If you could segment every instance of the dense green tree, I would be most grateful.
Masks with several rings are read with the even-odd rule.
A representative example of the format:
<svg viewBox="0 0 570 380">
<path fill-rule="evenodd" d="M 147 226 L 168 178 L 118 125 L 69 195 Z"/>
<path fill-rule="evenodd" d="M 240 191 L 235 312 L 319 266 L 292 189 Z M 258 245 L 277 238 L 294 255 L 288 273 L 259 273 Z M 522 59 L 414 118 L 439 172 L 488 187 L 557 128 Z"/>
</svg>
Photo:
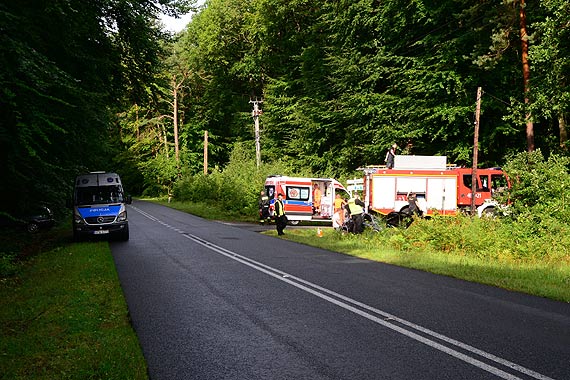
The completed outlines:
<svg viewBox="0 0 570 380">
<path fill-rule="evenodd" d="M 544 16 L 543 20 L 533 23 L 533 30 L 532 43 L 530 49 L 530 58 L 533 75 L 532 80 L 532 88 L 533 99 L 532 112 L 535 118 L 543 122 L 547 135 L 551 136 L 549 145 L 554 149 L 557 140 L 561 148 L 567 151 L 569 146 L 567 131 L 567 122 L 570 111 L 570 81 L 568 77 L 570 70 L 570 3 L 563 0 L 542 0 L 540 4 L 540 10 Z"/>
<path fill-rule="evenodd" d="M 193 1 L 183 0 L 131 0 L 57 0 L 51 1 L 25 0 L 0 3 L 0 56 L 1 110 L 0 149 L 2 185 L 0 195 L 2 210 L 17 210 L 41 200 L 61 204 L 67 196 L 74 175 L 79 171 L 99 169 L 120 170 L 112 164 L 120 131 L 114 127 L 113 112 L 126 100 L 130 103 L 150 100 L 144 90 L 158 60 L 158 40 L 162 37 L 157 20 L 161 9 L 173 14 L 188 10 Z"/>
<path fill-rule="evenodd" d="M 203 132 L 209 133 L 209 167 L 224 167 L 236 143 L 253 144 L 254 134 L 250 100 L 262 99 L 261 133 L 262 159 L 269 162 L 281 159 L 297 171 L 337 176 L 367 164 L 382 164 L 387 147 L 394 141 L 409 154 L 446 154 L 452 162 L 471 163 L 474 113 L 477 87 L 484 88 L 479 141 L 481 165 L 501 163 L 506 154 L 524 148 L 526 115 L 531 115 L 535 127 L 536 145 L 546 152 L 567 147 L 566 125 L 570 100 L 568 78 L 568 27 L 570 20 L 568 4 L 562 0 L 525 1 L 531 77 L 526 83 L 521 68 L 520 0 L 414 0 L 328 0 L 317 3 L 307 0 L 208 0 L 181 34 L 172 37 L 160 31 L 158 16 L 162 11 L 176 16 L 193 8 L 194 0 L 27 0 L 0 4 L 2 84 L 0 145 L 3 177 L 9 179 L 1 190 L 3 199 L 18 198 L 12 205 L 25 204 L 34 199 L 63 199 L 65 185 L 77 171 L 93 169 L 123 170 L 129 187 L 154 193 L 167 192 L 181 175 L 202 172 Z"/>
</svg>

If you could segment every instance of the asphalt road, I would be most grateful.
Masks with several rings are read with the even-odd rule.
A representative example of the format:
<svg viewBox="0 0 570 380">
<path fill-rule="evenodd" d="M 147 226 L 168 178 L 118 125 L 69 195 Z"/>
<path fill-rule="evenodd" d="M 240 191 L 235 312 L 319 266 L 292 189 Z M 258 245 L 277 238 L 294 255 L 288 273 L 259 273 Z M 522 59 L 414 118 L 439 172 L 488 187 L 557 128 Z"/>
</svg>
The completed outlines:
<svg viewBox="0 0 570 380">
<path fill-rule="evenodd" d="M 355 258 L 263 235 L 249 229 L 206 220 L 151 203 L 135 202 L 129 209 L 131 238 L 129 242 L 114 242 L 111 247 L 134 326 L 148 364 L 151 379 L 440 379 L 570 379 L 570 305 L 444 277 Z"/>
</svg>

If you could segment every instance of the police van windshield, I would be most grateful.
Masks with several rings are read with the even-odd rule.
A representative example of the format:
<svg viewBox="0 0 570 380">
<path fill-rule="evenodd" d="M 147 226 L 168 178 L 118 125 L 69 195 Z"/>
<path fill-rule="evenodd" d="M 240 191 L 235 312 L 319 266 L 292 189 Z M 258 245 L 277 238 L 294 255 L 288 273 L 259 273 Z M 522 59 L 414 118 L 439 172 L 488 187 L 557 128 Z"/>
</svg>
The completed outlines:
<svg viewBox="0 0 570 380">
<path fill-rule="evenodd" d="M 111 203 L 120 203 L 124 202 L 123 192 L 121 186 L 114 185 L 112 186 L 99 186 L 81 187 L 76 189 L 76 204 L 79 205 L 106 204 Z"/>
</svg>

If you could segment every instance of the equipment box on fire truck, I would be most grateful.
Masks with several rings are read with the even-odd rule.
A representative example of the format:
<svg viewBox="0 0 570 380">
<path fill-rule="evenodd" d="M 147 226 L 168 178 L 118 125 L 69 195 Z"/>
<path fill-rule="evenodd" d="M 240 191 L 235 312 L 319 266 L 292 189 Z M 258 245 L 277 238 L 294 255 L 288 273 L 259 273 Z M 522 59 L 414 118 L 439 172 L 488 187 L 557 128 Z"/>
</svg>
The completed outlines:
<svg viewBox="0 0 570 380">
<path fill-rule="evenodd" d="M 425 216 L 430 216 L 435 214 L 444 215 L 455 215 L 458 211 L 470 209 L 472 196 L 472 168 L 460 168 L 447 164 L 445 156 L 399 156 L 395 157 L 394 169 L 389 169 L 382 167 L 363 167 L 364 175 L 365 203 L 368 209 L 386 215 L 392 212 L 407 212 L 409 206 L 408 197 L 415 195 L 419 207 Z M 485 213 L 492 212 L 497 205 L 492 198 L 495 192 L 507 187 L 508 183 L 501 168 L 476 169 L 476 178 L 475 205 L 480 216 Z"/>
<path fill-rule="evenodd" d="M 332 222 L 332 216 L 334 212 L 334 201 L 337 194 L 340 194 L 343 199 L 347 196 L 347 191 L 341 183 L 332 178 L 311 178 L 280 176 L 271 176 L 266 179 L 265 186 L 265 190 L 270 200 L 270 211 L 273 215 L 275 201 L 279 193 L 283 194 L 284 207 L 288 220 L 293 224 L 303 221 Z"/>
</svg>

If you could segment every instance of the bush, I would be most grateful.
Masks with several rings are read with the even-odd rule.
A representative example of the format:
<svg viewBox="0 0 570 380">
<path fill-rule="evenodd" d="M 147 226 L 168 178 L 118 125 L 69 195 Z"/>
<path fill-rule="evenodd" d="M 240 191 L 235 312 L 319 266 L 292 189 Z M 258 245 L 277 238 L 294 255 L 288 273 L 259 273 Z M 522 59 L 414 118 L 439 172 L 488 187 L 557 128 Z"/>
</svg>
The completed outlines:
<svg viewBox="0 0 570 380">
<path fill-rule="evenodd" d="M 0 253 L 0 279 L 8 278 L 17 274 L 20 268 L 15 261 L 15 256 L 4 253 Z"/>
<path fill-rule="evenodd" d="M 208 175 L 200 174 L 186 176 L 176 182 L 173 188 L 173 194 L 176 200 L 195 202 L 209 202 L 217 204 L 220 208 L 231 213 L 235 212 L 242 215 L 257 215 L 259 193 L 263 188 L 266 177 L 271 174 L 286 174 L 291 170 L 284 164 L 279 162 L 275 163 L 263 164 L 258 168 L 256 164 L 255 153 L 244 144 L 236 144 L 231 154 L 229 163 L 223 171 L 215 170 Z"/>
<path fill-rule="evenodd" d="M 570 162 L 570 157 L 564 157 L 553 154 L 546 161 L 540 150 L 530 153 L 526 152 L 516 155 L 509 160 L 504 169 L 510 180 L 511 187 L 502 201 L 511 203 L 511 218 L 518 223 L 522 223 L 530 234 L 542 234 L 552 230 L 560 230 L 560 223 L 566 223 L 570 218 L 570 195 L 567 190 L 570 186 L 570 174 L 567 169 Z"/>
</svg>

